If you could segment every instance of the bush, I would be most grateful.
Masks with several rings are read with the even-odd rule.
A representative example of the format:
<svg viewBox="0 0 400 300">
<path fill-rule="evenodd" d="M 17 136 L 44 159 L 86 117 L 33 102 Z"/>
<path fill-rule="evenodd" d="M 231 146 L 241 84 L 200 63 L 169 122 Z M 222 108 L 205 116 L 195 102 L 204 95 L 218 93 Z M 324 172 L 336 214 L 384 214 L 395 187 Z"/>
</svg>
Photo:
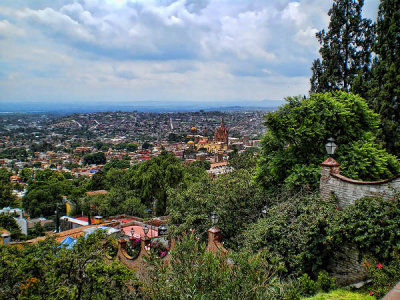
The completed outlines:
<svg viewBox="0 0 400 300">
<path fill-rule="evenodd" d="M 283 195 L 280 203 L 276 203 L 267 210 L 267 216 L 264 218 L 259 218 L 256 223 L 248 225 L 242 235 L 242 239 L 244 248 L 256 252 L 260 249 L 266 249 L 276 257 L 280 257 L 285 266 L 287 273 L 295 276 L 299 276 L 303 273 L 307 273 L 316 276 L 319 270 L 326 265 L 327 261 L 331 254 L 329 244 L 327 240 L 328 235 L 327 232 L 331 223 L 330 220 L 337 212 L 335 203 L 330 200 L 326 200 L 320 199 L 316 194 L 295 194 L 293 195 Z"/>
<path fill-rule="evenodd" d="M 329 272 L 323 271 L 319 272 L 317 280 L 317 286 L 318 290 L 323 290 L 321 291 L 328 292 L 336 288 L 336 278 L 334 277 L 330 277 L 328 273 Z"/>
<path fill-rule="evenodd" d="M 298 278 L 300 294 L 304 296 L 309 296 L 314 295 L 317 291 L 318 287 L 316 282 L 310 278 L 308 274 L 303 274 L 302 276 Z"/>
<path fill-rule="evenodd" d="M 378 260 L 369 258 L 363 260 L 362 264 L 368 275 L 372 280 L 372 284 L 370 288 L 370 293 L 374 295 L 378 299 L 382 298 L 398 281 L 400 277 L 400 254 L 393 254 L 392 258 L 390 262 L 386 264 L 380 263 Z"/>
</svg>

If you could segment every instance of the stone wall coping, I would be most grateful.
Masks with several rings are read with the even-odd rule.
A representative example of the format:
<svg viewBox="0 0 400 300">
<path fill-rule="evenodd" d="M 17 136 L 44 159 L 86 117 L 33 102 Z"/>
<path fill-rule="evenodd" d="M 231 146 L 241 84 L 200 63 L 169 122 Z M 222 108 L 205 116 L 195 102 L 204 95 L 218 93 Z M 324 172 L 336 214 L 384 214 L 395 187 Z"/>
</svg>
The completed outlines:
<svg viewBox="0 0 400 300">
<path fill-rule="evenodd" d="M 321 162 L 321 166 L 334 167 L 338 167 L 341 165 L 331 157 L 330 157 L 327 159 L 322 163 Z"/>
<path fill-rule="evenodd" d="M 364 185 L 377 185 L 381 184 L 388 183 L 398 178 L 400 178 L 400 174 L 388 179 L 377 181 L 362 181 L 351 179 L 339 174 L 331 174 L 333 173 L 329 174 L 333 177 L 334 177 L 343 181 L 355 184 Z"/>
</svg>

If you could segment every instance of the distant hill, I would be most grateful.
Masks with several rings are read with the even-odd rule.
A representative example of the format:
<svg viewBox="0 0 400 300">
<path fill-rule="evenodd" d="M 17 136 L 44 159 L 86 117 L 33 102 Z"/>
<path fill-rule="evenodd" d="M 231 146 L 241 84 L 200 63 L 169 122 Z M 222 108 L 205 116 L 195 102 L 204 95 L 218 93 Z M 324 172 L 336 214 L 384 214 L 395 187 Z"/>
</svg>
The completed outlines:
<svg viewBox="0 0 400 300">
<path fill-rule="evenodd" d="M 18 101 L 10 102 L 1 102 L 0 109 L 1 113 L 11 112 L 36 113 L 56 113 L 60 114 L 81 113 L 113 111 L 128 111 L 151 112 L 184 112 L 197 111 L 201 109 L 208 111 L 232 111 L 255 110 L 274 110 L 285 102 L 281 100 L 245 101 L 233 100 L 235 101 L 206 101 L 202 102 L 176 101 L 149 101 L 121 102 L 108 103 L 102 102 L 98 103 L 92 102 L 73 102 L 69 103 L 63 102 L 39 102 L 41 101 L 29 102 Z"/>
</svg>

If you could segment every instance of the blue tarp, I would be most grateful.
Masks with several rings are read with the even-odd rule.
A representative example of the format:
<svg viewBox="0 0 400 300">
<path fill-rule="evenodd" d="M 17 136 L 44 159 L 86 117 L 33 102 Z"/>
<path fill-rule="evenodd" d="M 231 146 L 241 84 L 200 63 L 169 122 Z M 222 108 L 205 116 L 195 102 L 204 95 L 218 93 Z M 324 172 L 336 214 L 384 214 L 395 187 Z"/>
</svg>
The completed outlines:
<svg viewBox="0 0 400 300">
<path fill-rule="evenodd" d="M 61 245 L 67 248 L 67 249 L 71 249 L 76 243 L 77 241 L 78 240 L 69 236 L 67 236 L 61 243 Z"/>
</svg>

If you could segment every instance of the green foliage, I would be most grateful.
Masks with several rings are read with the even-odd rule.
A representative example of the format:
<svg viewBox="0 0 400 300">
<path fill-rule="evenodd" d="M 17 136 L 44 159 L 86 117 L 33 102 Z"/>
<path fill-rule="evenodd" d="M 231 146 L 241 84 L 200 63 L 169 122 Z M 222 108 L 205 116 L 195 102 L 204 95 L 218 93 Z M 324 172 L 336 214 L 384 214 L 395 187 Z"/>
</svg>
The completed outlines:
<svg viewBox="0 0 400 300">
<path fill-rule="evenodd" d="M 309 296 L 314 295 L 317 291 L 317 283 L 313 280 L 310 278 L 308 274 L 303 274 L 302 276 L 298 278 L 300 294 L 304 296 Z"/>
<path fill-rule="evenodd" d="M 258 163 L 256 180 L 266 188 L 277 185 L 284 184 L 289 188 L 307 185 L 315 189 L 318 185 L 319 165 L 326 159 L 327 155 L 324 147 L 329 137 L 334 137 L 338 146 L 335 158 L 341 165 L 341 173 L 354 179 L 377 180 L 393 176 L 400 171 L 400 165 L 396 157 L 390 155 L 375 141 L 378 131 L 379 119 L 378 115 L 369 109 L 365 101 L 358 96 L 342 92 L 313 94 L 308 99 L 294 98 L 287 98 L 288 103 L 277 110 L 266 115 L 264 123 L 268 130 L 263 140 L 263 147 L 262 154 Z"/>
<path fill-rule="evenodd" d="M 64 165 L 64 167 L 68 169 L 69 170 L 71 170 L 75 168 L 79 168 L 79 164 L 78 164 L 74 162 L 66 162 Z"/>
<path fill-rule="evenodd" d="M 330 21 L 328 31 L 322 30 L 316 34 L 321 47 L 319 51 L 321 55 L 322 60 L 318 59 L 313 62 L 312 70 L 313 74 L 311 80 L 311 92 L 330 92 L 340 90 L 348 92 L 352 91 L 357 93 L 362 92 L 366 92 L 362 82 L 369 80 L 369 69 L 371 61 L 371 54 L 374 35 L 373 26 L 370 20 L 363 19 L 361 13 L 364 2 L 363 0 L 334 0 L 332 8 L 329 11 Z"/>
<path fill-rule="evenodd" d="M 184 190 L 171 190 L 169 194 L 168 211 L 170 218 L 170 224 L 174 225 L 171 229 L 175 234 L 179 234 L 192 228 L 196 230 L 196 234 L 205 240 L 205 235 L 208 229 L 212 226 L 210 218 L 211 211 L 215 211 L 219 217 L 219 221 L 218 225 L 224 233 L 224 239 L 229 247 L 236 247 L 238 242 L 237 238 L 243 229 L 245 224 L 250 223 L 259 217 L 262 206 L 265 205 L 263 196 L 263 192 L 251 179 L 252 173 L 247 170 L 239 170 L 234 172 L 220 176 L 212 182 L 207 179 L 193 184 Z"/>
<path fill-rule="evenodd" d="M 137 286 L 138 282 L 133 273 L 118 261 L 105 262 L 107 252 L 103 249 L 105 244 L 111 238 L 99 231 L 78 240 L 77 244 L 71 249 L 65 249 L 49 238 L 37 245 L 26 245 L 22 248 L 4 246 L 0 248 L 0 281 L 2 285 L 0 289 L 0 298 L 6 299 L 127 299 L 135 296 L 134 291 L 130 292 L 127 285 Z"/>
<path fill-rule="evenodd" d="M 66 179 L 63 174 L 52 170 L 47 169 L 45 170 L 38 170 L 35 175 L 35 181 L 29 182 L 26 195 L 22 198 L 22 207 L 29 213 L 31 217 L 48 216 L 53 215 L 56 207 L 56 203 L 61 203 L 62 196 L 68 196 L 68 198 L 76 202 L 81 197 L 82 197 L 87 190 L 88 181 L 83 178 L 73 179 Z"/>
<path fill-rule="evenodd" d="M 11 233 L 11 237 L 12 239 L 16 239 L 20 237 L 21 235 L 21 230 L 13 217 L 9 215 L 1 214 L 0 215 L 0 228 L 6 229 L 7 230 Z"/>
<path fill-rule="evenodd" d="M 187 134 L 181 134 L 169 133 L 168 137 L 168 141 L 172 143 L 183 142 L 187 142 L 188 140 L 187 136 L 185 135 Z"/>
<path fill-rule="evenodd" d="M 398 156 L 400 155 L 400 108 L 399 104 L 400 98 L 400 38 L 399 34 L 400 28 L 400 3 L 396 0 L 381 0 L 379 7 L 377 21 L 376 42 L 374 46 L 374 51 L 376 55 L 372 70 L 373 75 L 370 86 L 369 97 L 370 103 L 374 110 L 381 115 L 382 121 L 382 138 L 388 151 Z"/>
<path fill-rule="evenodd" d="M 16 196 L 12 194 L 12 184 L 10 183 L 0 183 L 0 208 L 6 207 L 11 206 L 9 207 L 13 207 L 17 206 L 17 200 Z"/>
<path fill-rule="evenodd" d="M 130 167 L 130 163 L 129 160 L 123 160 L 113 159 L 105 164 L 103 168 L 103 171 L 106 172 L 111 169 L 125 169 Z"/>
<path fill-rule="evenodd" d="M 291 288 L 291 284 L 287 282 L 281 282 L 278 277 L 280 269 L 279 264 L 268 264 L 263 254 L 253 255 L 246 253 L 230 253 L 228 257 L 210 252 L 205 251 L 205 245 L 196 241 L 194 235 L 184 237 L 182 242 L 178 242 L 175 249 L 170 252 L 170 266 L 165 265 L 160 258 L 154 257 L 148 262 L 152 268 L 151 280 L 145 287 L 145 292 L 152 299 L 296 299 L 295 291 Z"/>
<path fill-rule="evenodd" d="M 84 165 L 88 165 L 95 164 L 95 165 L 104 164 L 106 163 L 106 158 L 104 152 L 95 152 L 97 153 L 89 154 L 85 154 L 83 157 L 83 163 Z"/>
<path fill-rule="evenodd" d="M 328 293 L 320 293 L 312 297 L 306 298 L 300 298 L 303 300 L 333 300 L 331 299 L 340 300 L 375 300 L 376 298 L 367 294 L 360 293 L 342 289 L 337 289 L 339 290 L 335 290 Z"/>
<path fill-rule="evenodd" d="M 378 299 L 380 299 L 386 294 L 395 286 L 398 281 L 400 277 L 400 255 L 396 252 L 391 258 L 390 262 L 383 264 L 379 262 L 379 260 L 368 258 L 361 263 L 367 272 L 368 276 L 373 281 L 369 287 L 370 292 Z"/>
<path fill-rule="evenodd" d="M 330 290 L 334 290 L 336 287 L 336 278 L 332 277 L 329 276 L 328 272 L 324 271 L 320 271 L 322 272 L 319 272 L 318 277 L 316 282 L 317 284 L 317 288 L 325 292 L 329 292 Z"/>
<path fill-rule="evenodd" d="M 332 224 L 330 228 L 330 235 L 337 245 L 340 245 L 349 242 L 356 245 L 362 254 L 368 254 L 383 262 L 389 261 L 393 252 L 400 251 L 398 243 L 400 236 L 400 229 L 398 225 L 400 222 L 400 198 L 397 193 L 390 201 L 377 197 L 366 197 L 358 200 L 352 205 L 346 208 L 332 220 Z"/>
<path fill-rule="evenodd" d="M 92 176 L 90 183 L 90 186 L 89 186 L 91 190 L 101 190 L 105 189 L 106 185 L 105 174 L 101 169 Z"/>
<path fill-rule="evenodd" d="M 7 170 L 9 169 L 4 168 L 0 168 L 0 183 L 1 183 L 5 184 L 10 182 L 10 176 L 13 174 Z"/>
<path fill-rule="evenodd" d="M 160 155 L 138 165 L 131 167 L 127 175 L 130 188 L 134 190 L 143 203 L 149 207 L 153 205 L 154 200 L 156 204 L 157 214 L 162 214 L 165 212 L 167 204 L 167 190 L 170 188 L 175 188 L 182 182 L 185 177 L 185 168 L 173 154 L 163 151 Z"/>
<path fill-rule="evenodd" d="M 23 147 L 19 148 L 17 147 L 13 147 L 11 148 L 7 148 L 0 151 L 0 159 L 3 158 L 12 159 L 16 159 L 20 161 L 26 161 L 28 154 L 25 148 Z"/>
<path fill-rule="evenodd" d="M 194 162 L 190 164 L 192 165 L 190 166 L 195 167 L 203 168 L 205 170 L 209 170 L 211 165 L 209 161 L 194 161 Z"/>
<path fill-rule="evenodd" d="M 323 200 L 314 195 L 305 195 L 295 194 L 291 196 L 283 194 L 267 211 L 267 217 L 258 219 L 254 224 L 249 224 L 242 235 L 243 247 L 254 252 L 264 249 L 280 259 L 283 262 L 288 274 L 299 275 L 302 273 L 317 274 L 318 270 L 324 267 L 331 252 L 327 240 L 327 231 L 330 224 L 330 219 L 337 211 L 334 203 L 330 200 Z"/>
<path fill-rule="evenodd" d="M 27 182 L 33 178 L 33 173 L 32 169 L 28 168 L 24 168 L 20 171 L 19 176 L 20 176 L 22 181 L 26 183 Z"/>
<path fill-rule="evenodd" d="M 299 293 L 303 296 L 310 296 L 314 295 L 318 291 L 328 292 L 336 288 L 335 279 L 334 277 L 330 277 L 326 271 L 322 271 L 318 273 L 317 281 L 312 280 L 309 275 L 305 273 L 300 276 L 297 281 Z"/>
<path fill-rule="evenodd" d="M 135 196 L 134 192 L 119 188 L 112 188 L 108 194 L 104 195 L 88 196 L 82 199 L 79 203 L 78 211 L 83 210 L 84 214 L 89 214 L 89 207 L 91 207 L 90 213 L 93 215 L 100 215 L 106 217 L 121 214 L 125 214 L 132 215 L 140 217 L 144 217 L 145 210 L 146 206 Z"/>
<path fill-rule="evenodd" d="M 253 155 L 253 152 L 249 151 L 250 152 L 238 153 L 237 153 L 233 155 L 229 158 L 229 165 L 233 167 L 235 169 L 249 169 L 247 170 L 255 169 L 257 162 L 257 157 Z"/>
<path fill-rule="evenodd" d="M 36 222 L 38 223 L 35 223 L 34 227 L 30 229 L 28 229 L 28 239 L 33 239 L 40 236 L 44 236 L 45 235 L 45 231 L 44 227 L 41 226 L 40 222 Z"/>
<path fill-rule="evenodd" d="M 145 141 L 142 145 L 142 149 L 146 150 L 147 149 L 151 149 L 155 146 L 153 145 L 146 141 L 146 143 Z"/>
<path fill-rule="evenodd" d="M 138 145 L 136 144 L 129 144 L 126 146 L 126 150 L 129 152 L 134 152 L 138 149 Z"/>
</svg>

